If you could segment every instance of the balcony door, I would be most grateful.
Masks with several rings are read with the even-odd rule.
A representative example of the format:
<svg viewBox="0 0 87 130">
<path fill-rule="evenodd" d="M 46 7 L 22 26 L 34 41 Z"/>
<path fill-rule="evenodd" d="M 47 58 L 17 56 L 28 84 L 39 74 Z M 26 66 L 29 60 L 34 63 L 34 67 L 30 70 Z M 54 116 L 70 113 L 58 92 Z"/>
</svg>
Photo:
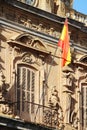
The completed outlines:
<svg viewBox="0 0 87 130">
<path fill-rule="evenodd" d="M 31 118 L 33 118 L 34 112 L 35 114 L 35 105 L 33 104 L 35 101 L 35 71 L 29 68 L 28 66 L 24 65 L 18 65 L 17 68 L 17 110 L 20 116 L 24 116 L 22 117 L 28 120 L 30 120 L 28 119 L 32 120 Z M 31 114 L 31 117 L 30 116 Z"/>
</svg>

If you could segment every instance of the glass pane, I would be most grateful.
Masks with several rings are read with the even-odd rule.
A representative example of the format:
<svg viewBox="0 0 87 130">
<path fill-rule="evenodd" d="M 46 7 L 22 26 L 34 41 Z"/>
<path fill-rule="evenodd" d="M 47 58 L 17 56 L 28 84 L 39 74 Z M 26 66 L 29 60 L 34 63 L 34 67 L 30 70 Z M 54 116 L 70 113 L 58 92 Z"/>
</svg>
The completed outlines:
<svg viewBox="0 0 87 130">
<path fill-rule="evenodd" d="M 33 105 L 34 101 L 34 94 L 32 94 L 31 97 L 31 103 L 32 101 L 31 108 L 31 113 L 34 113 L 34 103 Z"/>
<path fill-rule="evenodd" d="M 17 92 L 17 110 L 21 111 L 20 110 L 20 89 L 18 89 Z"/>
<path fill-rule="evenodd" d="M 32 84 L 31 91 L 34 92 L 35 80 L 35 75 L 32 71 Z"/>
<path fill-rule="evenodd" d="M 22 111 L 26 110 L 25 109 L 25 93 L 26 92 L 22 91 Z"/>
<path fill-rule="evenodd" d="M 27 90 L 30 91 L 30 70 L 27 70 Z"/>
<path fill-rule="evenodd" d="M 23 68 L 22 73 L 22 89 L 24 89 L 25 91 L 26 85 L 26 70 L 27 69 Z"/>
<path fill-rule="evenodd" d="M 21 70 L 18 66 L 17 73 L 17 88 L 20 88 L 21 82 L 21 76 L 20 78 L 21 72 Z"/>
</svg>

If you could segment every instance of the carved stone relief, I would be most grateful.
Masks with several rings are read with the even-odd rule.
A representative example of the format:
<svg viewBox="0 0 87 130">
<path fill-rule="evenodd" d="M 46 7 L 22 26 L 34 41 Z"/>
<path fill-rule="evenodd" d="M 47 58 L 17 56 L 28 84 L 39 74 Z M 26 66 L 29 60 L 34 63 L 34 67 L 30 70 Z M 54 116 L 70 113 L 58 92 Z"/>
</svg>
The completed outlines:
<svg viewBox="0 0 87 130">
<path fill-rule="evenodd" d="M 28 28 L 30 28 L 34 30 L 38 30 L 37 31 L 45 33 L 50 35 L 56 37 L 60 34 L 58 32 L 55 27 L 54 31 L 53 32 L 51 28 L 54 28 L 51 26 L 48 27 L 48 22 L 46 25 L 42 22 L 41 24 L 41 21 L 38 19 L 32 19 L 32 16 L 31 18 L 26 14 L 27 15 L 20 13 L 20 14 L 16 11 L 15 13 L 13 9 L 7 9 L 9 8 L 5 9 L 3 6 L 4 10 L 4 11 L 2 15 L 4 17 L 6 17 L 6 19 L 16 22 Z M 55 30 L 57 34 L 58 33 L 58 35 L 55 35 Z M 0 13 L 2 13 L 1 11 Z"/>
<path fill-rule="evenodd" d="M 64 122 L 66 123 L 70 123 L 71 115 L 71 114 L 74 110 L 74 106 L 73 108 L 71 108 L 71 105 L 73 101 L 72 95 L 74 94 L 74 83 L 73 85 L 75 77 L 74 76 L 73 70 L 67 66 L 63 69 L 63 78 L 62 76 L 63 84 L 63 88 L 62 93 L 63 91 L 63 96 L 65 104 L 64 111 L 65 115 L 64 113 Z M 74 105 L 75 104 L 75 100 L 73 104 Z"/>
<path fill-rule="evenodd" d="M 29 53 L 25 55 L 24 55 L 22 59 L 22 61 L 30 64 L 34 64 L 37 60 L 35 56 L 30 53 Z"/>
<path fill-rule="evenodd" d="M 11 108 L 8 102 L 8 98 L 7 96 L 9 85 L 10 84 L 5 83 L 5 77 L 1 69 L 0 72 L 0 111 L 1 113 L 11 115 L 12 113 L 12 106 Z"/>
<path fill-rule="evenodd" d="M 18 41 L 22 43 L 30 46 L 32 42 L 32 38 L 33 39 L 31 36 L 24 34 L 26 35 L 19 36 L 16 41 Z"/>
<path fill-rule="evenodd" d="M 72 87 L 72 85 L 74 78 L 73 70 L 67 66 L 65 66 L 62 71 L 63 71 L 63 77 L 62 75 L 63 79 L 63 86 L 66 86 L 66 89 L 68 87 Z"/>
<path fill-rule="evenodd" d="M 52 26 L 52 25 L 48 27 L 48 24 L 45 25 L 45 24 L 38 19 L 36 20 L 37 19 L 32 19 L 32 17 L 30 18 L 27 13 L 26 15 L 21 13 L 20 14 L 16 11 L 15 13 L 13 9 L 6 8 L 6 10 L 3 6 L 2 9 L 3 7 L 3 12 L 0 11 L 0 13 L 3 13 L 1 14 L 4 18 L 5 17 L 10 20 L 13 21 L 14 21 L 28 28 L 30 28 L 38 31 L 41 32 L 48 34 L 54 37 L 58 37 L 57 38 L 61 35 L 60 34 L 59 30 L 56 29 L 56 26 L 55 28 L 53 27 Z M 74 40 L 75 42 L 75 38 L 79 46 L 80 44 L 81 48 L 82 46 L 86 47 L 86 45 L 87 41 L 86 36 L 82 38 L 78 37 L 80 38 L 76 38 L 76 37 L 75 35 L 72 40 Z M 52 27 L 53 28 L 55 29 L 53 31 Z M 62 10 L 64 8 L 63 6 Z M 38 3 L 37 1 L 36 3 Z M 55 4 L 55 1 L 54 2 Z M 64 7 L 64 4 L 63 5 Z M 72 34 L 73 36 L 73 33 Z"/>
<path fill-rule="evenodd" d="M 19 47 L 20 44 L 21 46 L 21 48 L 26 47 L 27 48 L 31 48 L 29 49 L 33 50 L 31 49 L 39 51 L 41 52 L 41 51 L 45 53 L 49 53 L 48 52 L 50 53 L 48 49 L 46 44 L 41 40 L 39 38 L 35 38 L 31 36 L 28 34 L 24 34 L 26 33 L 19 35 L 17 38 L 9 40 L 10 41 L 7 41 L 8 44 L 13 46 L 14 45 L 17 49 L 17 45 Z"/>
<path fill-rule="evenodd" d="M 86 66 L 87 62 L 87 55 L 84 55 L 81 59 L 80 57 L 80 62 L 85 64 Z"/>
<path fill-rule="evenodd" d="M 47 46 L 43 41 L 38 38 L 35 38 L 30 35 L 26 33 L 25 33 L 18 36 L 17 34 L 17 37 L 12 37 L 11 40 L 10 39 L 7 43 L 9 44 L 9 50 L 10 48 L 12 49 L 11 52 L 13 51 L 14 55 L 14 63 L 17 62 L 18 58 L 19 59 L 22 61 L 20 62 L 24 62 L 28 64 L 32 64 L 32 67 L 36 66 L 37 69 L 39 66 L 44 64 L 46 59 L 46 56 L 50 54 L 50 53 Z M 26 49 L 26 53 L 24 49 L 24 47 Z"/>
<path fill-rule="evenodd" d="M 51 95 L 49 101 L 49 103 L 50 107 L 54 107 L 53 108 L 57 107 L 57 110 L 59 106 L 59 102 L 58 91 L 56 90 L 56 86 L 54 86 L 51 91 Z"/>
<path fill-rule="evenodd" d="M 44 110 L 44 118 L 43 116 L 44 121 L 43 119 L 44 123 L 48 123 L 48 125 L 55 126 L 57 126 L 61 129 L 63 126 L 62 121 L 63 123 L 63 113 L 62 109 L 60 105 L 60 101 L 58 96 L 58 92 L 56 88 L 56 86 L 54 86 L 51 91 L 51 93 L 48 104 L 49 106 L 50 107 L 45 109 L 47 110 Z"/>
</svg>

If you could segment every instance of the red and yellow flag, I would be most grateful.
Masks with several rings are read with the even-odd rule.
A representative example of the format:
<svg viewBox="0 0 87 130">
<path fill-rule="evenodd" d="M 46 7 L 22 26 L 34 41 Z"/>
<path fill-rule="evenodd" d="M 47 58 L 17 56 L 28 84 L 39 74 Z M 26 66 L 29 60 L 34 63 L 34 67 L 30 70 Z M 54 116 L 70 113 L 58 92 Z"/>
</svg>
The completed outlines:
<svg viewBox="0 0 87 130">
<path fill-rule="evenodd" d="M 60 40 L 59 38 L 58 46 L 61 47 L 62 51 L 62 67 L 71 63 L 71 58 L 70 47 L 69 38 L 68 25 L 68 21 L 66 18 L 64 25 L 61 35 Z"/>
</svg>

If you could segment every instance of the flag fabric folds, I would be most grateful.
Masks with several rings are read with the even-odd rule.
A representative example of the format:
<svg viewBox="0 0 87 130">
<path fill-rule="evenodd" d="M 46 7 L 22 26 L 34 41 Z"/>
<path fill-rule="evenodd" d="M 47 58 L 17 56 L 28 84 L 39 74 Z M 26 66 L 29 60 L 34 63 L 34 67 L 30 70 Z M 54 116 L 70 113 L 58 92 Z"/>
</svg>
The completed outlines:
<svg viewBox="0 0 87 130">
<path fill-rule="evenodd" d="M 71 58 L 70 47 L 69 38 L 68 25 L 68 21 L 66 18 L 62 31 L 61 36 L 59 40 L 58 45 L 62 50 L 62 67 L 67 65 L 71 63 Z"/>
</svg>

